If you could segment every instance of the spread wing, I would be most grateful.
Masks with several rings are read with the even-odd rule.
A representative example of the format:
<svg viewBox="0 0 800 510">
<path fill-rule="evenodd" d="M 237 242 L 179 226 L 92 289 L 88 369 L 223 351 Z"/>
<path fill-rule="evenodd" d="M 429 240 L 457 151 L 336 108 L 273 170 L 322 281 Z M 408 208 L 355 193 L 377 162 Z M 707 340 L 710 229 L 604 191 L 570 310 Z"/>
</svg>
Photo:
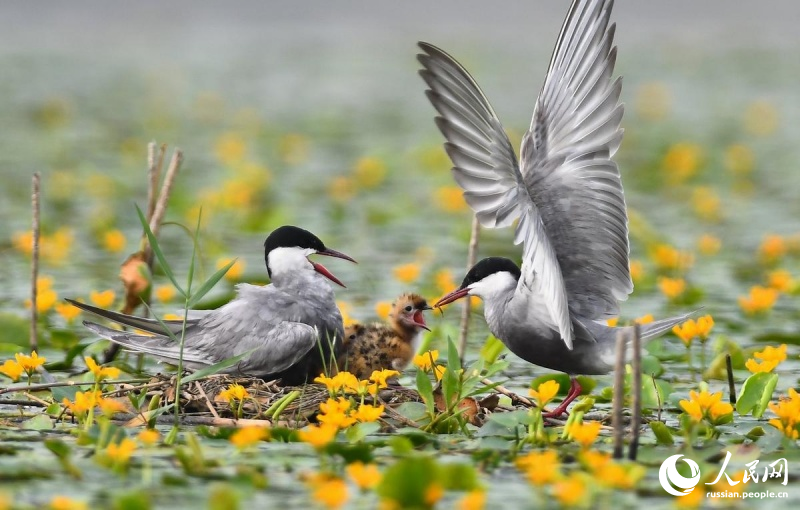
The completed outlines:
<svg viewBox="0 0 800 510">
<path fill-rule="evenodd" d="M 557 41 L 543 88 L 537 101 L 529 131 L 522 140 L 521 166 L 526 186 L 539 210 L 548 237 L 557 255 L 568 296 L 571 312 L 583 318 L 596 320 L 618 315 L 620 300 L 625 300 L 633 289 L 630 273 L 627 216 L 619 169 L 612 159 L 622 139 L 621 121 L 624 107 L 619 103 L 621 80 L 612 78 L 617 53 L 613 43 L 615 25 L 608 22 L 614 1 L 591 1 L 574 0 Z"/>
<path fill-rule="evenodd" d="M 464 196 L 483 226 L 492 228 L 507 226 L 519 218 L 515 236 L 515 244 L 524 243 L 523 274 L 517 291 L 537 294 L 545 302 L 552 322 L 559 331 L 567 346 L 571 348 L 573 335 L 566 290 L 556 254 L 550 242 L 538 207 L 524 183 L 514 151 L 500 122 L 485 96 L 467 71 L 447 53 L 427 43 L 418 43 L 424 53 L 417 56 L 424 69 L 419 72 L 429 87 L 426 93 L 433 106 L 440 113 L 435 122 L 447 140 L 445 147 L 454 165 L 452 172 L 456 181 L 464 190 Z"/>
</svg>

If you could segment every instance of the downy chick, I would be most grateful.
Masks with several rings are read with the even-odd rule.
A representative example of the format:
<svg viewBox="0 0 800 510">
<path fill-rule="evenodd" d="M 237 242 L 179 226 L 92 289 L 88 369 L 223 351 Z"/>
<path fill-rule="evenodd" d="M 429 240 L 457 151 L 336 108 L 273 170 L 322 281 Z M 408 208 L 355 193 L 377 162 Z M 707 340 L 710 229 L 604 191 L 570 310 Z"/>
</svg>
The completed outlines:
<svg viewBox="0 0 800 510">
<path fill-rule="evenodd" d="M 360 379 L 366 379 L 376 370 L 389 369 L 401 371 L 409 364 L 415 354 L 421 330 L 429 330 L 422 313 L 431 308 L 421 296 L 409 292 L 399 296 L 393 304 L 389 317 L 389 324 L 379 323 L 365 324 L 355 323 L 345 328 L 344 343 L 345 354 L 339 358 L 339 367 L 352 373 Z"/>
</svg>

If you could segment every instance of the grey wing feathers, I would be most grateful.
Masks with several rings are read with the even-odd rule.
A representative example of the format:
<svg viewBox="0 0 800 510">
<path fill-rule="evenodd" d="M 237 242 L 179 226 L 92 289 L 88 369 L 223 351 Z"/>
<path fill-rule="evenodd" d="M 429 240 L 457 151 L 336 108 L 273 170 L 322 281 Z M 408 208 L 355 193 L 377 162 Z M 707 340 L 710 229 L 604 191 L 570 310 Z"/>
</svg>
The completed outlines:
<svg viewBox="0 0 800 510">
<path fill-rule="evenodd" d="M 162 336 L 147 336 L 113 329 L 90 322 L 84 320 L 83 325 L 100 336 L 120 345 L 127 350 L 146 353 L 162 361 L 177 364 L 180 356 L 180 350 L 178 344 L 168 337 Z M 189 368 L 197 369 L 212 364 L 214 360 L 210 360 L 201 352 L 196 352 L 190 348 L 184 346 L 183 358 L 185 365 Z"/>
<path fill-rule="evenodd" d="M 447 140 L 445 147 L 454 165 L 452 171 L 456 181 L 464 190 L 464 197 L 484 227 L 500 227 L 510 225 L 515 219 L 521 218 L 516 230 L 515 244 L 524 243 L 523 277 L 520 281 L 520 291 L 543 296 L 552 320 L 568 347 L 572 347 L 573 334 L 566 293 L 557 258 L 557 253 L 550 244 L 537 208 L 524 184 L 513 149 L 503 128 L 485 96 L 465 69 L 445 52 L 427 43 L 418 43 L 425 53 L 417 56 L 424 69 L 419 72 L 429 87 L 427 96 L 440 115 L 435 121 Z"/>
<path fill-rule="evenodd" d="M 66 299 L 67 302 L 83 310 L 118 323 L 145 331 L 151 333 L 161 335 L 167 335 L 164 324 L 173 334 L 179 334 L 183 328 L 183 321 L 179 320 L 166 320 L 162 321 L 164 325 L 156 319 L 148 319 L 124 314 L 100 308 L 84 303 L 69 299 Z M 187 327 L 197 323 L 196 319 L 191 319 L 186 322 Z"/>
<path fill-rule="evenodd" d="M 514 150 L 500 122 L 485 96 L 466 70 L 444 51 L 429 44 L 420 42 L 419 46 L 425 53 L 417 55 L 424 68 L 419 72 L 429 88 L 426 92 L 429 99 L 440 115 L 436 119 L 436 124 L 447 140 L 445 147 L 454 165 L 452 172 L 456 181 L 464 190 L 465 199 L 474 211 L 483 226 L 492 228 L 510 225 L 520 214 L 519 202 L 516 196 L 522 179 Z"/>
<path fill-rule="evenodd" d="M 285 321 L 278 324 L 264 338 L 250 337 L 245 339 L 238 344 L 233 356 L 256 349 L 253 353 L 239 364 L 238 370 L 243 372 L 268 373 L 275 373 L 284 371 L 297 363 L 308 354 L 310 350 L 316 348 L 319 337 L 317 330 L 312 326 L 302 323 Z"/>
<path fill-rule="evenodd" d="M 621 80 L 611 81 L 617 52 L 613 46 L 614 24 L 608 24 L 613 1 L 574 1 L 558 39 L 544 85 L 536 104 L 530 130 L 524 137 L 521 154 L 522 172 L 526 186 L 538 208 L 549 239 L 557 254 L 572 313 L 584 318 L 595 320 L 616 316 L 619 311 L 618 301 L 626 299 L 633 288 L 630 276 L 627 214 L 619 170 L 612 157 L 621 143 L 623 106 L 619 103 Z"/>
</svg>

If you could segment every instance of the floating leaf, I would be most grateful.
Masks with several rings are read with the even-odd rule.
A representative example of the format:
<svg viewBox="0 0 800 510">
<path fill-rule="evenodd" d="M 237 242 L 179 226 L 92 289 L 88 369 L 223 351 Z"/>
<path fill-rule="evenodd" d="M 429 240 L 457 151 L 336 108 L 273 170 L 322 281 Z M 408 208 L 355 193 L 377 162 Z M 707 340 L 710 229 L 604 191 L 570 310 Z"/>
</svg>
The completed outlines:
<svg viewBox="0 0 800 510">
<path fill-rule="evenodd" d="M 737 412 L 742 415 L 750 413 L 756 418 L 760 418 L 766 409 L 778 381 L 778 375 L 773 373 L 764 372 L 751 375 L 743 384 L 736 404 Z"/>
</svg>

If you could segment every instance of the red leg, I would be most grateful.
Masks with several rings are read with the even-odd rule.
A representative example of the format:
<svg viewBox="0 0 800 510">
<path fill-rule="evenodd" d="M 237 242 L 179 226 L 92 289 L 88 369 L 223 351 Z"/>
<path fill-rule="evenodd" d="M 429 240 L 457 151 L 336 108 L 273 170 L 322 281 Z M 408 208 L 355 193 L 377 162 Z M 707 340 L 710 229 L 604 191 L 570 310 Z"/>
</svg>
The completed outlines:
<svg viewBox="0 0 800 510">
<path fill-rule="evenodd" d="M 571 377 L 571 382 L 570 389 L 567 396 L 555 410 L 543 414 L 543 418 L 556 418 L 566 413 L 567 408 L 582 392 L 582 388 L 576 377 Z"/>
</svg>

